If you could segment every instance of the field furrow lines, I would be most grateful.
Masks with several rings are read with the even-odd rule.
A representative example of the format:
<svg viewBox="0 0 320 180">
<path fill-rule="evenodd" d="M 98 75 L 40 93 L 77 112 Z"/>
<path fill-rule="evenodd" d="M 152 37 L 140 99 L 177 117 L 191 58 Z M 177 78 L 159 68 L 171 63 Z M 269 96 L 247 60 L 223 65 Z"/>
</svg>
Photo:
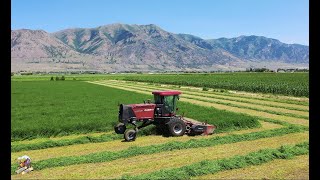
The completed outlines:
<svg viewBox="0 0 320 180">
<path fill-rule="evenodd" d="M 205 92 L 201 93 L 194 94 L 187 91 L 182 91 L 184 97 L 195 98 L 195 97 L 200 100 L 212 100 L 219 103 L 229 104 L 233 104 L 237 106 L 241 106 L 251 108 L 258 109 L 262 111 L 269 111 L 284 114 L 282 115 L 295 116 L 301 116 L 301 118 L 309 119 L 308 118 L 309 112 L 304 111 L 300 111 L 283 108 L 275 107 L 271 107 L 267 105 L 260 105 L 252 103 L 233 101 L 235 100 L 229 100 L 213 97 L 211 97 L 207 96 Z M 140 89 L 143 90 L 143 89 L 150 90 L 150 92 L 156 89 L 161 90 L 166 90 L 166 88 L 162 88 L 156 87 L 152 88 L 148 87 L 150 86 L 130 85 L 130 88 Z M 126 86 L 126 84 L 124 83 L 110 83 L 111 85 Z"/>
<path fill-rule="evenodd" d="M 73 165 L 66 167 L 57 167 L 45 169 L 33 172 L 24 176 L 26 178 L 33 178 L 44 179 L 52 177 L 52 172 L 55 172 L 54 177 L 60 179 L 85 178 L 87 179 L 92 178 L 96 179 L 101 178 L 119 178 L 123 175 L 136 175 L 138 174 L 152 172 L 159 169 L 179 167 L 205 160 L 213 160 L 220 159 L 237 155 L 242 155 L 259 150 L 269 148 L 277 148 L 282 145 L 291 145 L 303 142 L 310 137 L 309 136 L 308 132 L 290 134 L 268 138 L 263 138 L 255 140 L 232 143 L 209 147 L 195 148 L 169 151 L 152 154 L 126 158 L 108 162 Z M 12 178 L 21 178 L 21 175 L 13 175 Z M 129 168 L 124 170 L 124 164 Z"/>
<path fill-rule="evenodd" d="M 218 98 L 223 99 L 236 101 L 243 102 L 247 102 L 256 104 L 261 105 L 265 105 L 273 107 L 282 107 L 287 109 L 305 111 L 309 111 L 309 106 L 307 105 L 291 104 L 295 101 L 292 100 L 292 103 L 279 102 L 279 100 L 267 98 L 265 99 L 256 99 L 242 95 L 235 96 L 231 93 L 223 93 L 208 91 L 202 91 L 202 89 L 194 90 L 196 89 L 191 89 L 187 87 L 183 87 L 177 88 L 176 86 L 172 85 L 160 85 L 144 83 L 139 82 L 135 83 L 131 81 L 122 81 L 109 80 L 104 82 L 117 83 L 124 83 L 129 84 L 135 86 L 152 87 L 156 89 L 159 88 L 164 89 L 167 87 L 171 89 L 180 90 L 186 93 L 203 96 Z M 296 103 L 300 103 L 297 100 Z"/>
</svg>

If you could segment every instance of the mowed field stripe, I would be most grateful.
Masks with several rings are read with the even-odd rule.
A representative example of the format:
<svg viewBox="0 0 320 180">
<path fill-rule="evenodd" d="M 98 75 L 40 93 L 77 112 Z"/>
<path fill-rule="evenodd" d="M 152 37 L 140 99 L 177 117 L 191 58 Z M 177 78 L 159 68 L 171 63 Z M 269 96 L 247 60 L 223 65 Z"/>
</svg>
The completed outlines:
<svg viewBox="0 0 320 180">
<path fill-rule="evenodd" d="M 249 115 L 263 118 L 263 117 L 277 120 L 299 125 L 309 126 L 309 121 L 308 121 L 304 119 L 295 118 L 286 116 L 273 114 L 260 111 L 253 110 L 249 109 L 246 109 L 235 107 L 219 104 L 211 103 L 197 100 L 189 99 L 183 99 L 184 102 L 188 102 L 193 104 L 205 106 L 209 107 L 213 107 L 218 109 L 222 109 L 234 112 L 247 114 Z"/>
<path fill-rule="evenodd" d="M 203 180 L 214 179 L 253 179 L 309 179 L 309 155 L 300 155 L 302 156 L 297 156 L 292 159 L 279 159 L 271 161 L 261 165 L 254 166 L 250 166 L 245 168 L 229 170 L 207 175 L 201 176 L 197 176 L 190 179 L 199 179 Z"/>
<path fill-rule="evenodd" d="M 294 133 L 268 138 L 263 138 L 251 141 L 235 142 L 237 143 L 219 145 L 211 147 L 196 148 L 177 150 L 169 151 L 146 155 L 143 155 L 127 158 L 118 159 L 113 161 L 100 163 L 91 163 L 44 169 L 27 174 L 24 175 L 24 178 L 32 178 L 43 179 L 52 178 L 52 172 L 54 172 L 54 177 L 58 179 L 87 178 L 85 179 L 93 178 L 97 179 L 102 178 L 119 178 L 123 175 L 135 175 L 152 172 L 161 169 L 179 167 L 205 160 L 213 160 L 231 157 L 235 155 L 241 155 L 267 148 L 277 148 L 283 145 L 292 145 L 303 142 L 310 137 L 307 131 L 300 133 Z M 21 178 L 21 175 L 13 175 L 12 179 Z M 124 164 L 128 168 L 124 168 Z"/>
<path fill-rule="evenodd" d="M 222 95 L 226 95 L 234 97 L 238 97 L 242 98 L 258 100 L 269 101 L 284 103 L 289 104 L 294 104 L 298 105 L 309 106 L 309 98 L 305 97 L 284 96 L 284 95 L 265 93 L 257 93 L 241 91 L 220 89 L 208 88 L 208 93 Z M 181 89 L 183 89 L 200 92 L 198 91 L 203 91 L 203 87 L 185 86 L 169 84 L 154 83 L 148 82 L 131 81 L 119 80 L 105 80 L 108 81 L 115 81 L 132 82 L 136 84 L 145 84 L 158 86 L 167 87 L 175 87 Z"/>
<path fill-rule="evenodd" d="M 179 90 L 185 93 L 207 97 L 213 97 L 213 98 L 229 100 L 234 101 L 248 103 L 260 105 L 264 105 L 272 107 L 277 107 L 300 111 L 308 112 L 309 110 L 309 106 L 307 105 L 299 105 L 287 103 L 282 102 L 270 101 L 270 99 L 262 100 L 249 98 L 244 96 L 245 97 L 235 97 L 230 93 L 223 93 L 225 94 L 215 92 L 207 91 L 194 90 L 185 88 L 178 88 L 175 86 L 159 86 L 152 84 L 152 85 L 145 83 L 136 83 L 129 81 L 114 81 L 109 80 L 111 81 L 106 81 L 104 82 L 117 83 L 122 83 L 129 84 L 134 86 L 138 86 L 149 87 L 150 90 L 150 87 L 157 89 L 157 88 L 164 89 L 168 89 L 168 88 L 172 89 Z"/>
<path fill-rule="evenodd" d="M 275 129 L 284 127 L 282 125 L 260 121 L 262 126 L 260 128 L 256 128 L 243 130 L 229 132 L 216 134 L 209 136 L 189 136 L 185 135 L 180 137 L 174 137 L 152 136 L 154 135 L 148 136 L 143 136 L 139 137 L 136 141 L 128 143 L 124 142 L 121 140 L 116 140 L 107 142 L 82 144 L 73 145 L 36 150 L 23 151 L 19 152 L 11 153 L 11 162 L 13 165 L 16 161 L 17 157 L 23 156 L 23 155 L 27 154 L 31 157 L 33 161 L 37 161 L 42 160 L 59 157 L 64 157 L 78 155 L 82 155 L 99 152 L 106 151 L 118 151 L 126 149 L 133 146 L 146 146 L 156 144 L 161 144 L 174 141 L 179 141 L 183 142 L 192 139 L 204 139 L 211 138 L 214 136 L 224 136 L 234 134 L 242 134 L 267 130 Z"/>
<path fill-rule="evenodd" d="M 273 111 L 276 113 L 278 112 L 288 116 L 303 116 L 300 118 L 303 118 L 308 119 L 309 113 L 308 111 L 302 111 L 286 109 L 282 107 L 271 107 L 267 105 L 260 105 L 252 103 L 239 102 L 237 101 L 218 98 L 206 96 L 207 95 L 205 92 L 196 94 L 185 91 L 181 91 L 183 92 L 183 97 L 190 98 L 208 101 L 214 101 L 218 103 L 231 104 L 232 104 L 243 107 L 258 109 L 262 111 Z M 151 88 L 148 86 L 130 85 L 130 88 L 134 88 L 140 90 L 149 90 L 150 92 L 156 89 L 156 88 L 160 90 L 166 90 L 166 88 L 158 88 L 160 87 Z M 129 86 L 124 83 L 110 83 L 108 84 L 128 87 Z"/>
<path fill-rule="evenodd" d="M 242 108 L 225 105 L 211 102 L 207 102 L 198 100 L 183 98 L 181 98 L 180 101 L 187 102 L 198 105 L 203 106 L 209 107 L 213 107 L 217 109 L 226 110 L 234 112 L 247 114 L 253 116 L 263 117 L 277 120 L 300 125 L 309 126 L 309 121 L 303 119 L 280 115 L 274 114 L 269 113 L 255 110 Z M 97 82 L 88 82 L 91 83 L 106 86 L 107 86 L 120 89 L 139 93 L 151 95 L 149 94 L 151 93 L 145 90 L 138 90 L 133 88 L 108 84 L 107 83 Z"/>
</svg>

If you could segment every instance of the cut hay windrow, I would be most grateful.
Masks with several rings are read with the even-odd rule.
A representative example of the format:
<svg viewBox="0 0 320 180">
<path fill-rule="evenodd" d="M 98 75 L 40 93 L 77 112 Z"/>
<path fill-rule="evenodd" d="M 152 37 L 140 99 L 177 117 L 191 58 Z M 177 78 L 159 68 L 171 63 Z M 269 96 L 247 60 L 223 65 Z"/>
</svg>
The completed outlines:
<svg viewBox="0 0 320 180">
<path fill-rule="evenodd" d="M 254 165 L 242 168 L 223 171 L 212 174 L 205 175 L 201 176 L 196 176 L 190 179 L 204 180 L 213 179 L 241 179 L 245 180 L 250 179 L 309 179 L 309 155 L 299 155 L 292 158 L 286 159 L 279 159 L 273 160 L 269 162 L 254 166 Z"/>
<path fill-rule="evenodd" d="M 80 156 L 73 156 L 58 158 L 53 158 L 45 160 L 33 162 L 34 168 L 39 170 L 51 167 L 63 166 L 67 166 L 75 164 L 91 163 L 96 162 L 105 162 L 123 158 L 145 154 L 150 154 L 168 151 L 185 149 L 192 148 L 209 147 L 228 143 L 232 143 L 244 141 L 250 141 L 262 138 L 266 138 L 270 137 L 279 136 L 292 133 L 303 132 L 302 128 L 292 127 L 287 127 L 276 129 L 263 131 L 237 135 L 231 135 L 219 137 L 215 137 L 206 139 L 193 139 L 183 142 L 171 142 L 163 144 L 157 145 L 153 145 L 141 147 L 134 146 L 124 150 L 115 152 L 111 152 L 109 151 L 96 153 Z M 13 174 L 15 172 L 16 165 L 12 165 L 11 169 Z"/>
<path fill-rule="evenodd" d="M 180 101 L 188 102 L 192 104 L 200 105 L 208 107 L 213 107 L 217 109 L 226 110 L 233 112 L 243 113 L 246 114 L 256 117 L 264 118 L 273 119 L 286 122 L 293 124 L 307 126 L 309 126 L 309 121 L 304 119 L 295 118 L 286 116 L 273 114 L 265 112 L 258 111 L 249 109 L 244 109 L 236 107 L 220 104 L 218 104 L 207 102 L 197 100 L 189 99 L 184 99 Z"/>
<path fill-rule="evenodd" d="M 74 178 L 78 179 L 82 178 L 91 179 L 101 179 L 110 178 L 112 179 L 119 178 L 124 175 L 138 175 L 144 173 L 149 173 L 157 171 L 161 169 L 177 168 L 191 164 L 197 163 L 204 160 L 216 160 L 231 157 L 237 155 L 244 155 L 248 153 L 268 148 L 278 148 L 282 145 L 294 145 L 298 143 L 304 142 L 308 134 L 306 133 L 297 133 L 274 137 L 269 138 L 265 138 L 249 141 L 238 142 L 230 144 L 226 144 L 210 147 L 197 148 L 177 150 L 147 155 L 139 155 L 135 157 L 130 157 L 108 162 L 77 164 L 69 166 L 49 168 L 37 171 L 32 174 L 25 176 L 27 178 L 32 178 L 36 177 L 41 179 L 45 179 L 49 178 L 51 172 L 55 172 L 55 178 L 62 179 L 67 179 Z M 124 163 L 129 168 L 123 168 Z M 186 157 L 188 157 L 188 161 L 186 161 Z"/>
<path fill-rule="evenodd" d="M 183 97 L 186 98 L 201 100 L 209 102 L 219 103 L 220 104 L 231 105 L 235 107 L 246 108 L 255 110 L 260 111 L 268 112 L 269 113 L 288 116 L 300 118 L 304 119 L 308 119 L 309 113 L 305 111 L 299 111 L 276 107 L 272 107 L 265 105 L 259 105 L 252 103 L 247 103 L 230 100 L 223 99 L 219 98 L 214 98 L 203 95 L 193 95 L 188 92 L 183 91 Z M 119 83 L 115 84 L 111 83 L 109 84 L 114 85 L 122 87 L 126 87 L 139 90 L 147 90 L 152 91 L 156 89 L 152 88 L 143 86 L 127 85 Z M 165 88 L 157 88 L 160 90 L 165 90 Z M 108 84 L 110 83 L 106 83 L 106 85 Z"/>
<path fill-rule="evenodd" d="M 283 121 L 276 120 L 268 118 L 264 118 L 259 120 L 261 120 L 261 121 L 273 123 L 278 124 L 284 126 L 288 126 L 288 127 L 292 126 L 295 127 L 300 128 L 306 131 L 309 131 L 309 126 L 308 126 L 293 124 Z"/>
<path fill-rule="evenodd" d="M 99 137 L 97 136 L 112 134 L 113 132 L 114 131 L 111 131 L 107 132 L 93 132 L 89 133 L 75 134 L 61 136 L 51 137 L 39 137 L 34 139 L 26 140 L 13 140 L 11 141 L 11 145 L 26 144 L 32 144 L 44 142 L 53 140 L 54 141 L 63 140 L 67 140 L 76 139 L 82 137 L 90 136 L 91 137 Z"/>
<path fill-rule="evenodd" d="M 256 108 L 258 107 L 253 105 L 251 106 L 248 104 L 244 105 L 240 105 L 237 103 L 223 101 L 215 100 L 216 99 L 203 98 L 194 96 L 184 95 L 187 97 L 185 98 L 192 99 L 207 102 L 209 102 L 226 105 L 230 106 L 235 107 L 241 108 L 254 110 L 258 111 L 265 112 L 272 114 L 280 115 L 285 116 L 309 120 L 309 113 L 305 113 L 308 115 L 301 115 L 290 113 L 285 109 L 277 109 L 277 111 L 273 110 L 268 110 L 272 108 L 264 107 Z M 303 114 L 305 114 L 304 112 Z"/>
<path fill-rule="evenodd" d="M 267 100 L 269 101 L 262 100 L 258 100 L 246 97 L 234 97 L 229 93 L 224 93 L 223 95 L 207 91 L 197 91 L 189 89 L 184 88 L 178 88 L 175 86 L 159 86 L 152 84 L 153 85 L 142 83 L 135 83 L 124 81 L 114 81 L 111 80 L 107 81 L 95 81 L 98 82 L 102 82 L 107 83 L 113 85 L 130 85 L 130 87 L 142 87 L 151 90 L 157 89 L 162 90 L 168 89 L 168 88 L 181 91 L 185 94 L 202 96 L 203 97 L 208 97 L 217 99 L 228 100 L 238 102 L 249 103 L 258 105 L 262 105 L 270 107 L 283 108 L 296 111 L 308 112 L 310 110 L 309 109 L 308 105 L 298 105 L 286 103 L 274 102 L 269 99 Z"/>
<path fill-rule="evenodd" d="M 163 137 L 159 135 L 155 136 L 151 135 L 152 136 L 141 136 L 138 141 L 134 141 L 129 143 L 123 143 L 122 141 L 118 140 L 92 144 L 93 143 L 72 145 L 60 147 L 53 147 L 45 149 L 33 150 L 28 150 L 19 152 L 15 152 L 11 153 L 11 163 L 15 163 L 17 157 L 27 154 L 31 156 L 36 161 L 57 157 L 81 155 L 105 151 L 118 151 L 126 149 L 132 146 L 144 146 L 167 143 L 174 141 L 187 141 L 191 139 L 204 139 L 221 136 L 224 136 L 232 134 L 241 134 L 255 132 L 259 132 L 261 131 L 282 128 L 283 126 L 278 124 L 266 122 L 262 121 L 261 123 L 262 127 L 257 128 L 234 131 L 223 133 L 214 134 L 213 136 L 193 136 L 171 137 Z M 81 151 L 77 150 L 81 149 Z"/>
<path fill-rule="evenodd" d="M 251 165 L 259 165 L 264 163 L 269 162 L 275 159 L 289 159 L 300 155 L 304 155 L 309 153 L 309 142 L 304 142 L 293 146 L 291 145 L 282 146 L 276 149 L 266 149 L 255 152 L 252 152 L 246 155 L 239 156 L 239 155 L 234 156 L 234 157 L 216 160 L 207 160 L 196 163 L 189 165 L 177 168 L 169 169 L 164 169 L 157 171 L 136 176 L 123 176 L 123 178 L 128 179 L 189 179 L 192 177 L 216 173 L 222 171 L 247 167 Z"/>
<path fill-rule="evenodd" d="M 106 142 L 118 139 L 118 140 L 123 138 L 123 137 L 117 134 L 104 134 L 97 137 L 93 136 L 85 136 L 77 138 L 72 139 L 52 140 L 47 140 L 43 142 L 35 143 L 23 144 L 19 144 L 11 145 L 11 152 L 16 152 L 28 150 L 44 149 L 54 147 L 66 146 L 76 144 L 96 143 L 99 142 Z"/>
<path fill-rule="evenodd" d="M 184 102 L 188 102 L 192 104 L 201 105 L 199 106 L 213 107 L 217 109 L 226 110 L 234 112 L 247 114 L 253 116 L 265 118 L 271 118 L 277 120 L 289 122 L 295 124 L 303 125 L 308 126 L 309 124 L 308 120 L 296 118 L 281 115 L 273 114 L 265 112 L 253 110 L 246 108 L 246 109 L 225 105 L 211 102 L 207 102 L 196 100 L 184 98 L 182 99 L 181 97 L 180 101 Z M 138 90 L 134 88 L 123 87 L 119 86 L 101 83 L 94 82 L 90 82 L 92 83 L 100 85 L 107 86 L 124 90 L 140 93 L 144 94 L 148 94 L 148 92 L 142 90 Z"/>
</svg>

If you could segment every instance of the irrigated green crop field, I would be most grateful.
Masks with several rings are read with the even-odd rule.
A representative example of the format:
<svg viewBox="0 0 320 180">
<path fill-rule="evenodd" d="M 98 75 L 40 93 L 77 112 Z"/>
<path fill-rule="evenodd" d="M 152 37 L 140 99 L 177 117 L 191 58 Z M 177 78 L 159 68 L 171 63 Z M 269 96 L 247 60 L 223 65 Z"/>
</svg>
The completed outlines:
<svg viewBox="0 0 320 180">
<path fill-rule="evenodd" d="M 233 177 L 237 179 L 260 178 L 266 178 L 273 177 L 279 179 L 291 178 L 302 179 L 308 179 L 309 125 L 308 73 L 220 73 L 218 74 L 162 74 L 84 75 L 65 75 L 66 81 L 50 81 L 50 75 L 40 76 L 13 76 L 11 81 L 12 95 L 11 120 L 12 126 L 11 130 L 12 138 L 11 147 L 12 179 L 46 179 L 50 178 L 63 179 L 121 179 L 204 179 Z M 196 136 L 166 137 L 154 134 L 154 129 L 150 127 L 138 133 L 138 138 L 133 142 L 122 142 L 122 135 L 118 135 L 113 132 L 113 125 L 117 123 L 118 109 L 118 104 L 142 103 L 145 99 L 152 99 L 151 91 L 156 90 L 167 90 L 172 89 L 183 91 L 178 104 L 179 109 L 178 114 L 200 121 L 205 121 L 218 127 L 214 134 L 209 136 Z M 21 175 L 15 175 L 16 163 L 16 158 L 23 155 L 27 155 L 31 157 L 34 169 L 31 173 Z M 278 163 L 285 164 L 277 167 Z M 204 91 L 203 87 L 209 88 Z"/>
<path fill-rule="evenodd" d="M 190 86 L 205 87 L 224 89 L 243 91 L 267 93 L 287 95 L 298 96 L 302 96 L 309 97 L 309 73 L 218 73 L 216 74 L 199 74 L 159 75 L 147 75 L 133 76 L 125 77 L 124 80 L 138 81 L 156 83 L 160 83 L 180 85 Z"/>
<path fill-rule="evenodd" d="M 133 81 L 147 82 L 165 84 L 169 84 L 187 86 L 191 86 L 212 88 L 221 89 L 243 91 L 261 93 L 279 94 L 282 95 L 309 97 L 309 73 L 244 73 L 200 73 L 192 74 L 194 73 L 186 74 L 123 74 L 119 75 L 115 74 L 104 75 L 100 74 L 96 75 L 66 75 L 66 80 L 92 80 L 90 81 L 99 80 L 112 80 L 110 79 Z M 36 75 L 27 77 L 19 76 L 14 76 L 12 80 L 19 81 L 48 80 L 52 77 L 56 78 L 56 75 Z"/>
</svg>

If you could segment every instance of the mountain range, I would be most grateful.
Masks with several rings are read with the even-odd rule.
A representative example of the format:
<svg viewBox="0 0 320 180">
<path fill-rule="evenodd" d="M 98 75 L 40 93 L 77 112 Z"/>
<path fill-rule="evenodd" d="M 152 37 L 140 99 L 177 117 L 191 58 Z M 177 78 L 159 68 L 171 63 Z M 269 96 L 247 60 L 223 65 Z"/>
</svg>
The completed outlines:
<svg viewBox="0 0 320 180">
<path fill-rule="evenodd" d="M 309 46 L 282 43 L 278 40 L 261 36 L 241 36 L 233 38 L 205 39 L 189 34 L 177 34 L 168 32 L 153 24 L 145 25 L 111 24 L 105 26 L 101 26 L 94 28 L 77 28 L 67 29 L 52 33 L 41 30 L 20 29 L 11 31 L 11 68 L 13 72 L 22 71 L 78 71 L 89 70 L 110 72 L 113 71 L 161 71 L 184 70 L 239 70 L 250 67 L 259 67 L 278 68 L 288 67 L 293 68 L 304 67 L 308 67 L 309 63 Z"/>
</svg>

